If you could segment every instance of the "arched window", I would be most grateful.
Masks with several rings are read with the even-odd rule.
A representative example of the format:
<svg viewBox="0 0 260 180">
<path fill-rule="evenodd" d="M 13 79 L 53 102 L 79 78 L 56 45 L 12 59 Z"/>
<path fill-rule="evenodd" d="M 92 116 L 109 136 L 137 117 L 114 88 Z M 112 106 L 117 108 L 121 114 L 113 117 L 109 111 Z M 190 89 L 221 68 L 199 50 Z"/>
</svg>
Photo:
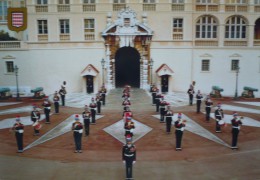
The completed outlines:
<svg viewBox="0 0 260 180">
<path fill-rule="evenodd" d="M 211 16 L 202 16 L 204 17 L 200 17 L 196 23 L 196 38 L 217 38 L 217 23 L 216 18 L 215 18 Z"/>
<path fill-rule="evenodd" d="M 260 18 L 256 20 L 254 30 L 254 39 L 260 40 Z"/>
<path fill-rule="evenodd" d="M 238 16 L 234 16 L 232 17 L 231 17 L 227 20 L 225 28 L 225 38 L 233 39 L 238 38 L 238 39 L 245 38 L 246 38 L 246 22 L 244 18 Z"/>
</svg>

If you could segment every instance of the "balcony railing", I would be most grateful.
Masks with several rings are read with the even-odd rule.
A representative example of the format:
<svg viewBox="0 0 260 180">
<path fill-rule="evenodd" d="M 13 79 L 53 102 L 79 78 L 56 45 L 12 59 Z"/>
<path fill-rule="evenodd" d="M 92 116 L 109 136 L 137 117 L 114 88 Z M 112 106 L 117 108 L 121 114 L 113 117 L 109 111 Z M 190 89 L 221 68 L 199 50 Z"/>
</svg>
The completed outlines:
<svg viewBox="0 0 260 180">
<path fill-rule="evenodd" d="M 48 12 L 48 6 L 46 5 L 36 5 L 35 8 L 35 12 Z"/>
<path fill-rule="evenodd" d="M 228 12 L 247 12 L 248 8 L 247 10 L 247 5 L 226 5 L 225 7 L 225 11 Z"/>
<path fill-rule="evenodd" d="M 254 46 L 260 46 L 260 39 L 255 39 L 254 42 Z"/>
<path fill-rule="evenodd" d="M 218 46 L 218 40 L 195 40 L 195 46 Z"/>
<path fill-rule="evenodd" d="M 60 40 L 63 41 L 69 41 L 70 39 L 70 35 L 68 34 L 60 34 Z"/>
<path fill-rule="evenodd" d="M 63 5 L 59 4 L 58 6 L 57 4 L 57 8 L 58 12 L 70 12 L 70 5 L 65 4 L 67 5 Z"/>
<path fill-rule="evenodd" d="M 123 4 L 113 4 L 113 11 L 119 11 L 126 8 L 126 4 L 122 3 Z"/>
<path fill-rule="evenodd" d="M 96 6 L 94 3 L 93 5 L 91 4 L 92 5 L 88 4 L 83 4 L 83 12 L 90 11 L 96 11 Z"/>
<path fill-rule="evenodd" d="M 48 34 L 38 34 L 38 41 L 48 41 Z"/>
<path fill-rule="evenodd" d="M 85 40 L 89 40 L 87 41 L 91 40 L 95 40 L 95 34 L 91 33 L 92 34 L 85 34 Z"/>
<path fill-rule="evenodd" d="M 173 34 L 172 38 L 173 36 L 173 40 L 182 40 L 183 38 L 183 34 Z"/>
<path fill-rule="evenodd" d="M 245 40 L 225 40 L 224 42 L 224 46 L 247 46 L 247 41 Z"/>
<path fill-rule="evenodd" d="M 183 4 L 172 4 L 172 11 L 184 11 L 185 9 L 185 5 Z"/>
<path fill-rule="evenodd" d="M 143 4 L 143 11 L 156 11 L 156 4 Z"/>
<path fill-rule="evenodd" d="M 13 49 L 20 48 L 21 48 L 21 42 L 19 41 L 0 41 L 0 49 L 12 49 L 15 48 Z"/>
<path fill-rule="evenodd" d="M 254 8 L 254 12 L 260 12 L 260 6 L 255 6 Z"/>
</svg>

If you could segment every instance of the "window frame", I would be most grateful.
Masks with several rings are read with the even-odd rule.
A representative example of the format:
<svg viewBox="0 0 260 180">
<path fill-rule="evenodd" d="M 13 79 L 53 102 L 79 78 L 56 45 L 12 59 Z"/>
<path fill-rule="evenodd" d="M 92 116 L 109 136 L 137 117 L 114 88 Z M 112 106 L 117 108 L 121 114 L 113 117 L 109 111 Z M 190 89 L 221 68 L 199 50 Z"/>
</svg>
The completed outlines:
<svg viewBox="0 0 260 180">
<path fill-rule="evenodd" d="M 5 73 L 8 74 L 14 74 L 15 73 L 14 70 L 14 61 L 12 60 L 6 60 L 5 63 Z M 13 67 L 11 67 L 7 64 L 11 63 L 12 65 L 11 66 Z"/>
<path fill-rule="evenodd" d="M 225 39 L 246 39 L 247 37 L 247 25 L 246 21 L 243 17 L 237 16 L 233 16 L 228 18 L 225 24 Z M 239 17 L 239 21 L 238 19 Z"/>
<path fill-rule="evenodd" d="M 201 72 L 210 72 L 210 59 L 202 59 L 201 62 Z M 208 64 L 205 65 L 206 62 Z M 206 69 L 205 68 L 206 65 Z"/>
<path fill-rule="evenodd" d="M 206 15 L 207 16 L 202 16 L 196 21 L 195 28 L 195 38 L 198 39 L 217 39 L 218 37 L 218 23 L 216 18 L 215 17 Z M 210 23 L 208 22 L 211 21 Z"/>
<path fill-rule="evenodd" d="M 38 31 L 38 35 L 48 35 L 48 20 L 46 19 L 37 19 L 37 25 Z M 40 20 L 42 22 L 46 22 L 46 24 L 39 24 Z M 40 25 L 43 29 L 41 31 L 43 32 L 40 32 Z M 47 27 L 46 28 L 46 29 L 43 28 Z"/>
<path fill-rule="evenodd" d="M 231 68 L 230 68 L 232 72 L 236 72 L 238 70 L 240 70 L 236 68 L 239 67 L 240 61 L 239 59 L 231 59 Z"/>
<path fill-rule="evenodd" d="M 59 30 L 60 34 L 64 34 L 62 35 L 66 34 L 70 34 L 70 20 L 68 19 L 59 19 Z M 62 24 L 63 21 L 64 24 Z M 63 29 L 63 33 L 62 31 Z"/>
</svg>

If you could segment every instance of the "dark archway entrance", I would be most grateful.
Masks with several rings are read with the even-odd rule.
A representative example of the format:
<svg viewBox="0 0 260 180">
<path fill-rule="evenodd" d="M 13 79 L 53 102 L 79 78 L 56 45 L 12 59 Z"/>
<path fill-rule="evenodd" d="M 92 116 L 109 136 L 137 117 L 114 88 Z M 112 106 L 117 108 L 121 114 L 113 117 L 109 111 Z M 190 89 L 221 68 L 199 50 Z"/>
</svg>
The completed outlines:
<svg viewBox="0 0 260 180">
<path fill-rule="evenodd" d="M 140 55 L 138 51 L 134 48 L 130 47 L 123 47 L 117 50 L 115 57 L 115 65 L 116 87 L 122 87 L 126 85 L 129 85 L 133 87 L 140 87 Z"/>
</svg>

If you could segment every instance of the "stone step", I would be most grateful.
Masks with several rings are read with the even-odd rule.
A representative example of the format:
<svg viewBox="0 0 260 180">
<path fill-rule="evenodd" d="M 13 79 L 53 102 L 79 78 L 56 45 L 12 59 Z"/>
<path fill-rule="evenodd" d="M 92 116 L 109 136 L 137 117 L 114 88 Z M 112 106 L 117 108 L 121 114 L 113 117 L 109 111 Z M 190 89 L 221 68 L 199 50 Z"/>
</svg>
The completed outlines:
<svg viewBox="0 0 260 180">
<path fill-rule="evenodd" d="M 152 100 L 151 96 L 149 96 L 145 90 L 137 88 L 131 88 L 130 97 L 131 107 L 130 107 L 132 111 L 136 111 L 151 110 L 155 109 L 152 105 Z M 104 108 L 104 109 L 109 110 L 122 110 L 123 108 L 122 104 L 123 100 L 122 96 L 123 94 L 123 88 L 115 88 L 117 89 L 112 89 L 107 96 L 106 101 L 106 105 Z"/>
</svg>

